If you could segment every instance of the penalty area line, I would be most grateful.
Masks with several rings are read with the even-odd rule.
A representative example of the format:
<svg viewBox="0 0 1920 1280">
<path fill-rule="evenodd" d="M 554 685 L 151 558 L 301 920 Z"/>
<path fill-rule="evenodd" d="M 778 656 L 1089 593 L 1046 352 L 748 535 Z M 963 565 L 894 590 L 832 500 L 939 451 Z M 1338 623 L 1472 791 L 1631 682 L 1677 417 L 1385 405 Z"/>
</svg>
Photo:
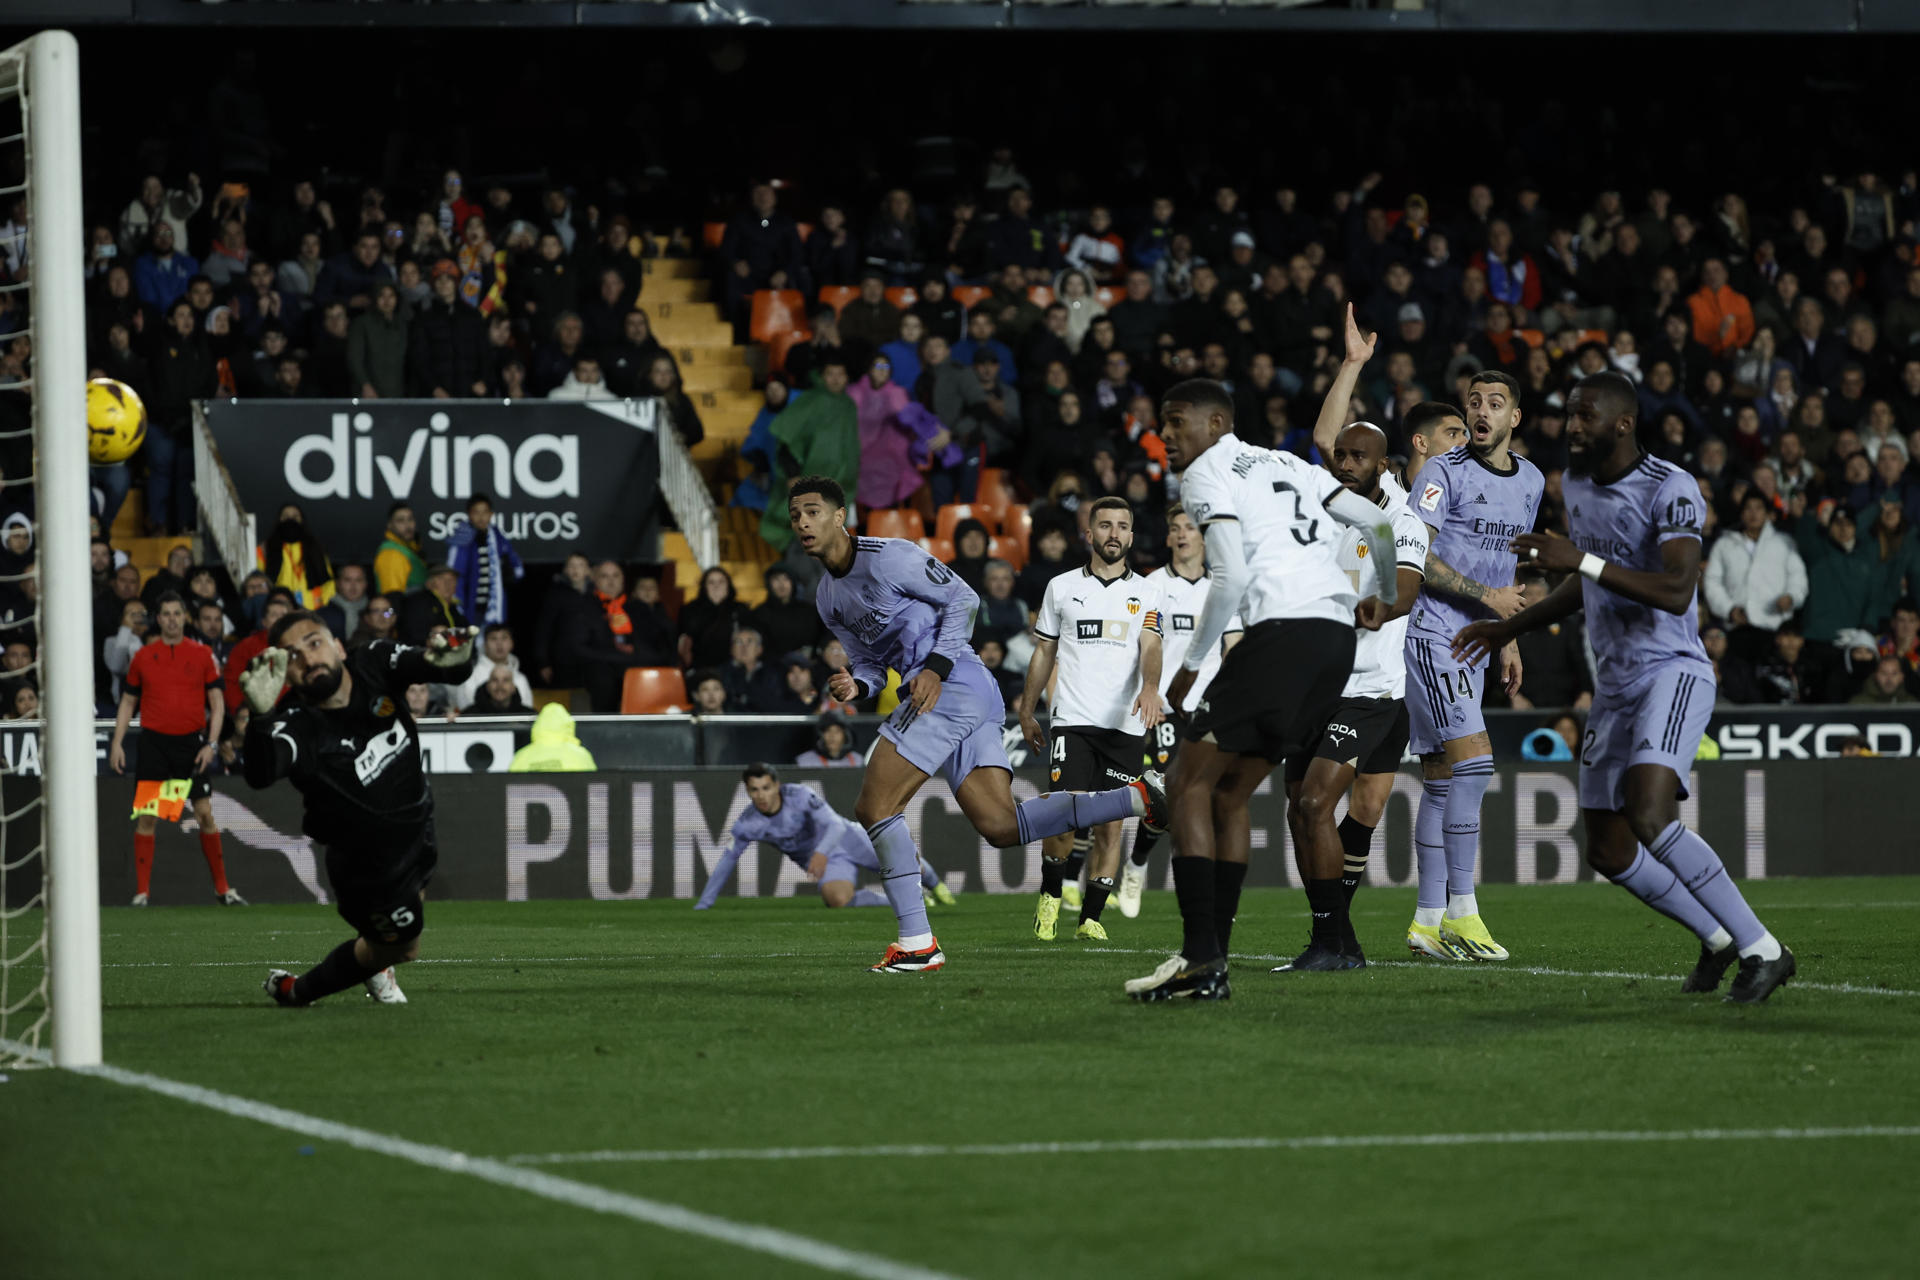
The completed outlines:
<svg viewBox="0 0 1920 1280">
<path fill-rule="evenodd" d="M 727 1161 L 778 1161 L 847 1158 L 906 1158 L 1230 1151 L 1280 1151 L 1377 1148 L 1553 1145 L 1558 1144 L 1825 1140 L 1851 1138 L 1920 1138 L 1920 1126 L 1863 1125 L 1811 1128 L 1520 1131 L 1516 1132 L 1239 1137 L 1194 1139 L 1099 1140 L 989 1144 L 909 1144 L 767 1148 L 755 1149 L 610 1150 L 524 1154 L 501 1157 L 507 1164 L 518 1167 L 564 1164 L 660 1163 Z"/>
<path fill-rule="evenodd" d="M 945 1273 L 838 1246 L 777 1228 L 732 1220 L 669 1203 L 576 1181 L 486 1157 L 351 1126 L 204 1087 L 110 1065 L 74 1069 L 75 1072 L 322 1141 L 333 1142 L 441 1172 L 473 1178 L 550 1201 L 714 1241 L 834 1273 L 877 1280 L 955 1280 Z M 51 1059 L 47 1051 L 0 1038 L 0 1048 L 44 1063 Z"/>
</svg>

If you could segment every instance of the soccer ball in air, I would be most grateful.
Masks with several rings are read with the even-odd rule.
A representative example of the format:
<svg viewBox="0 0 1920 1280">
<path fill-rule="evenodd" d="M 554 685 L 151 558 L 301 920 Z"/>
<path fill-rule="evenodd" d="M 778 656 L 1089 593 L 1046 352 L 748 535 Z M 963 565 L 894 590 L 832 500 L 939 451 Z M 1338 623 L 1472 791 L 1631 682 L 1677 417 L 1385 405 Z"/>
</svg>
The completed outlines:
<svg viewBox="0 0 1920 1280">
<path fill-rule="evenodd" d="M 117 380 L 101 378 L 89 381 L 87 402 L 89 455 L 93 464 L 108 465 L 125 461 L 135 453 L 143 442 L 147 426 L 147 413 L 139 396 L 130 386 Z"/>
</svg>

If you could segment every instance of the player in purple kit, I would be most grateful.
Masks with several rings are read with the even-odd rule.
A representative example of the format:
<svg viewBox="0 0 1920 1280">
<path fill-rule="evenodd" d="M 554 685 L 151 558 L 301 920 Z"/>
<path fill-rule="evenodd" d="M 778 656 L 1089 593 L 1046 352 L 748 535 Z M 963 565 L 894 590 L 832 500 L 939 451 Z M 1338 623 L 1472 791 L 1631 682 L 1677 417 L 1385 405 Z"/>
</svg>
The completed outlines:
<svg viewBox="0 0 1920 1280">
<path fill-rule="evenodd" d="M 1696 481 L 1684 471 L 1642 453 L 1636 438 L 1637 396 L 1631 381 L 1607 371 L 1582 378 L 1567 400 L 1569 466 L 1565 489 L 1572 539 L 1530 533 L 1514 539 L 1514 554 L 1528 565 L 1568 576 L 1548 597 L 1508 620 L 1476 622 L 1461 630 L 1453 645 L 1462 660 L 1472 660 L 1584 608 L 1599 673 L 1581 754 L 1580 793 L 1590 865 L 1652 907 L 1692 929 L 1703 941 L 1698 964 L 1682 983 L 1684 992 L 1711 992 L 1737 958 L 1740 968 L 1726 1000 L 1758 1004 L 1796 973 L 1794 956 L 1760 923 L 1711 847 L 1680 820 L 1679 802 L 1715 697 L 1714 672 L 1697 635 L 1696 610 L 1704 513 Z"/>
<path fill-rule="evenodd" d="M 1506 373 L 1491 370 L 1474 376 L 1465 398 L 1469 444 L 1428 461 L 1410 487 L 1407 505 L 1428 527 L 1431 533 L 1422 590 L 1409 618 L 1405 644 L 1406 690 L 1411 749 L 1422 758 L 1424 786 L 1414 828 L 1419 885 L 1415 916 L 1406 936 L 1410 951 L 1442 958 L 1507 959 L 1508 951 L 1493 940 L 1479 914 L 1474 890 L 1482 800 L 1493 776 L 1492 754 L 1481 706 L 1489 660 L 1463 664 L 1451 656 L 1452 637 L 1466 624 L 1489 617 L 1510 618 L 1522 604 L 1513 580 L 1512 538 L 1532 530 L 1545 483 L 1539 469 L 1510 451 L 1510 441 L 1520 419 L 1518 383 Z M 1500 649 L 1500 675 L 1509 695 L 1520 686 L 1521 668 L 1517 646 Z"/>
<path fill-rule="evenodd" d="M 820 617 L 848 651 L 851 668 L 832 675 L 828 691 L 840 702 L 862 701 L 884 685 L 889 667 L 901 676 L 902 701 L 879 735 L 869 759 L 854 816 L 867 831 L 883 870 L 885 889 L 899 919 L 901 935 L 873 971 L 912 972 L 939 969 L 946 960 L 926 922 L 918 887 L 920 858 L 904 818 L 905 805 L 935 770 L 944 771 L 962 810 L 982 837 L 997 848 L 1013 847 L 1071 830 L 1135 816 L 1157 831 L 1165 831 L 1168 810 L 1160 776 L 1152 771 L 1127 786 L 1095 793 L 1052 792 L 1015 804 L 1002 736 L 1006 709 L 998 685 L 968 644 L 979 597 L 951 570 L 907 540 L 850 536 L 843 489 L 830 478 L 808 475 L 790 485 L 788 504 L 795 538 L 826 570 L 815 591 Z"/>
<path fill-rule="evenodd" d="M 891 905 L 881 890 L 857 887 L 858 870 L 881 871 L 882 867 L 865 832 L 836 813 L 818 792 L 798 784 L 782 784 L 774 768 L 757 762 L 742 773 L 751 806 L 733 824 L 731 844 L 710 876 L 694 909 L 711 909 L 744 853 L 756 843 L 770 843 L 817 882 L 823 904 L 829 908 Z M 923 901 L 930 896 L 950 905 L 955 898 L 924 858 L 918 864 Z"/>
</svg>

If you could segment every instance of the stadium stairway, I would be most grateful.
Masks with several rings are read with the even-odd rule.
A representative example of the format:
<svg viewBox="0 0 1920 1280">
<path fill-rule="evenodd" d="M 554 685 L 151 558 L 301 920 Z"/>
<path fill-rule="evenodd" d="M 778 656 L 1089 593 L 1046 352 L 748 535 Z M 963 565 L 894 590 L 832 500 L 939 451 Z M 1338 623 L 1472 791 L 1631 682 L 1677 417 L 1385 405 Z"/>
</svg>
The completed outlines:
<svg viewBox="0 0 1920 1280">
<path fill-rule="evenodd" d="M 691 452 L 713 494 L 720 513 L 722 565 L 733 576 L 740 599 L 751 605 L 764 600 L 763 569 L 774 559 L 772 551 L 758 536 L 758 513 L 725 505 L 744 469 L 738 453 L 764 400 L 755 388 L 749 348 L 735 344 L 732 327 L 711 298 L 712 287 L 698 258 L 646 258 L 646 277 L 639 305 L 648 312 L 655 337 L 678 361 L 685 391 L 701 417 L 706 437 Z M 670 530 L 663 535 L 662 550 L 673 571 L 672 584 L 692 599 L 703 571 L 683 535 Z"/>
</svg>

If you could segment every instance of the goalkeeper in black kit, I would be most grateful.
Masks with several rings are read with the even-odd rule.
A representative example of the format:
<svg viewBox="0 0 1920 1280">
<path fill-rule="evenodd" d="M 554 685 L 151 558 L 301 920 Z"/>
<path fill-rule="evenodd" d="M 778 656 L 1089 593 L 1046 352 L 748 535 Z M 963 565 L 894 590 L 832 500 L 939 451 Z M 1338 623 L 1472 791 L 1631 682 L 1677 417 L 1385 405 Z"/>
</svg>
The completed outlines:
<svg viewBox="0 0 1920 1280">
<path fill-rule="evenodd" d="M 273 969 L 263 986 L 282 1006 L 301 1006 L 376 979 L 391 966 L 417 958 L 424 921 L 423 893 L 437 861 L 431 793 L 404 691 L 415 683 L 460 684 L 473 668 L 475 627 L 436 632 L 423 649 L 378 640 L 349 656 L 323 621 L 312 612 L 294 610 L 272 624 L 269 647 L 248 665 L 241 686 L 253 713 L 245 742 L 245 778 L 256 789 L 287 777 L 305 798 L 304 832 L 323 848 L 339 914 L 358 932 L 303 975 Z"/>
</svg>

